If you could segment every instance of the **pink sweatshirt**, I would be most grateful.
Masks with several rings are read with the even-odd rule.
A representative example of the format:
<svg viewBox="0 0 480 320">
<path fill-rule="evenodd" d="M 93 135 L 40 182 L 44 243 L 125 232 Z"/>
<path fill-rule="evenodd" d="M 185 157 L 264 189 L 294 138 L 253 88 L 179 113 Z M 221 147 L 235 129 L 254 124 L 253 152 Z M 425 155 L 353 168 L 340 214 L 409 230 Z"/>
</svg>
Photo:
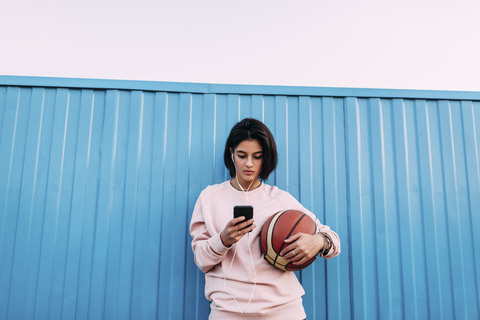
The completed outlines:
<svg viewBox="0 0 480 320">
<path fill-rule="evenodd" d="M 277 188 L 264 184 L 254 190 L 248 192 L 248 204 L 254 206 L 254 220 L 257 227 L 248 235 L 244 236 L 241 240 L 229 248 L 224 246 L 219 235 L 226 225 L 233 217 L 233 206 L 238 205 L 244 205 L 246 200 L 245 194 L 233 188 L 229 180 L 223 183 L 207 187 L 200 195 L 195 206 L 190 226 L 195 263 L 205 274 L 205 296 L 211 303 L 211 311 L 209 319 L 285 319 L 292 320 L 306 318 L 302 302 L 302 297 L 305 293 L 294 272 L 284 272 L 270 265 L 264 258 L 260 249 L 259 239 L 262 226 L 271 215 L 281 210 L 290 209 L 296 209 L 310 215 L 316 221 L 319 231 L 328 233 L 334 243 L 333 248 L 325 258 L 331 258 L 337 256 L 340 252 L 340 241 L 336 233 L 331 231 L 329 227 L 321 224 L 312 213 L 307 210 L 290 194 Z M 256 272 L 256 284 L 250 304 L 248 303 L 254 286 Z M 236 248 L 236 253 L 233 263 L 231 262 Z M 250 255 L 249 246 L 253 259 L 253 267 Z"/>
</svg>

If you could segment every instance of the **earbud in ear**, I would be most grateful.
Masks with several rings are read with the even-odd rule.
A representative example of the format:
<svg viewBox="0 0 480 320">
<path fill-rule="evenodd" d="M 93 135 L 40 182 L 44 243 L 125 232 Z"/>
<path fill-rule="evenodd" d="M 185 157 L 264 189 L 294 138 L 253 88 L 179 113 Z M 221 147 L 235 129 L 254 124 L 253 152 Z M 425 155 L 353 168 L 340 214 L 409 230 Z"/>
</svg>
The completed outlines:
<svg viewBox="0 0 480 320">
<path fill-rule="evenodd" d="M 234 157 L 233 153 L 231 153 L 231 157 L 233 162 L 234 162 Z"/>
</svg>

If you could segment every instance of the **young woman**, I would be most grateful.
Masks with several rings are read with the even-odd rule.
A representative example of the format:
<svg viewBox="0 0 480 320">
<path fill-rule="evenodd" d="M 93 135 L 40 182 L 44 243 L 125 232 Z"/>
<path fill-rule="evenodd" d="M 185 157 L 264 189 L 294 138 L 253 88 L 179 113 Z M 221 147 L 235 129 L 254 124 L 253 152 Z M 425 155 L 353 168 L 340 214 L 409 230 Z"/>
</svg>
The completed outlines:
<svg viewBox="0 0 480 320">
<path fill-rule="evenodd" d="M 298 320 L 307 318 L 301 300 L 305 292 L 293 272 L 284 272 L 274 267 L 263 258 L 259 243 L 261 228 L 269 217 L 280 210 L 293 209 L 299 210 L 309 215 L 316 221 L 318 233 L 313 235 L 305 234 L 297 234 L 286 240 L 286 245 L 280 254 L 290 262 L 301 264 L 317 255 L 327 259 L 337 256 L 340 252 L 340 241 L 337 234 L 319 222 L 317 218 L 288 193 L 263 182 L 275 168 L 277 164 L 277 154 L 275 142 L 269 129 L 260 121 L 248 118 L 236 124 L 232 129 L 226 143 L 224 154 L 224 161 L 232 179 L 216 185 L 209 186 L 202 191 L 195 206 L 190 226 L 195 263 L 205 274 L 205 296 L 210 302 L 210 319 L 278 319 Z M 254 218 L 244 222 L 244 217 L 233 218 L 233 206 L 249 204 L 254 207 Z"/>
</svg>

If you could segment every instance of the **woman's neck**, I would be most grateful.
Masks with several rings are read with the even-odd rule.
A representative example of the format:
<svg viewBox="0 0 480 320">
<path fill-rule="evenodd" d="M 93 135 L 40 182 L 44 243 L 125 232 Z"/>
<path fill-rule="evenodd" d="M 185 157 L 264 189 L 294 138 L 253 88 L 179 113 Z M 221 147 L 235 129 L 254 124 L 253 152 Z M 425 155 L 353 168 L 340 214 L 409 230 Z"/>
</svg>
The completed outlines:
<svg viewBox="0 0 480 320">
<path fill-rule="evenodd" d="M 231 185 L 237 190 L 241 191 L 251 191 L 259 187 L 261 184 L 260 180 L 258 178 L 253 181 L 253 183 L 251 182 L 245 183 L 241 183 L 235 178 L 234 178 L 230 180 Z M 239 184 L 239 182 L 241 184 L 241 188 Z"/>
</svg>

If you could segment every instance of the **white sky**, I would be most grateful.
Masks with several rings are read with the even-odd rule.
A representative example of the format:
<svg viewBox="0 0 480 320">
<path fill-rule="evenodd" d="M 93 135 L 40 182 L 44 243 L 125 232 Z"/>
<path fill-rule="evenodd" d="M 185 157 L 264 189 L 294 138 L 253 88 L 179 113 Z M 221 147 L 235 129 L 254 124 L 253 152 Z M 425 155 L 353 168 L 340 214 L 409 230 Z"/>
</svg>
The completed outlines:
<svg viewBox="0 0 480 320">
<path fill-rule="evenodd" d="M 0 75 L 13 75 L 213 83 L 305 86 L 480 91 L 480 0 L 403 0 L 399 1 L 379 0 L 354 1 L 294 0 L 206 0 L 202 1 L 180 0 L 90 0 L 80 1 L 58 0 L 0 0 Z"/>
</svg>

